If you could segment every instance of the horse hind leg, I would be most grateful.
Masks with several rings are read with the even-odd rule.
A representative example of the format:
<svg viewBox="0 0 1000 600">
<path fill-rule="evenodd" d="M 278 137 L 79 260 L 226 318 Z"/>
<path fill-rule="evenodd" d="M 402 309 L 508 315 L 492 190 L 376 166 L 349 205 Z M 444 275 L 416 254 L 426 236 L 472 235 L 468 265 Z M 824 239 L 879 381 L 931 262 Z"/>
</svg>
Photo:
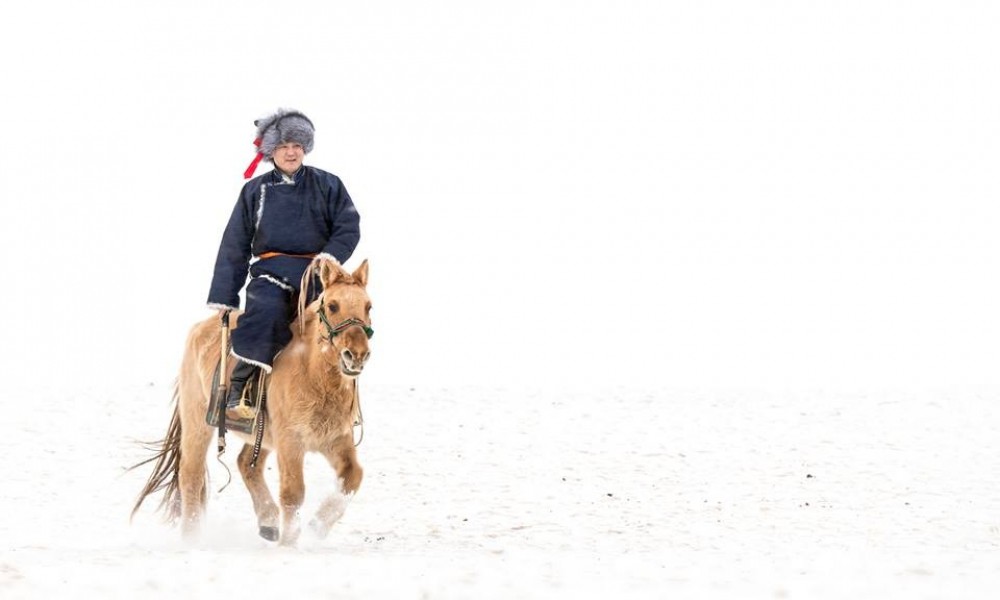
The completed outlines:
<svg viewBox="0 0 1000 600">
<path fill-rule="evenodd" d="M 357 460 L 353 440 L 348 440 L 337 447 L 322 453 L 337 473 L 342 489 L 329 494 L 323 501 L 315 516 L 310 522 L 310 530 L 321 539 L 327 536 L 336 522 L 341 518 L 354 494 L 359 489 L 363 476 L 363 470 Z"/>
<path fill-rule="evenodd" d="M 186 540 L 192 540 L 197 537 L 208 498 L 206 456 L 214 431 L 204 423 L 204 412 L 207 406 L 207 400 L 196 379 L 182 375 L 178 383 L 178 407 L 181 423 L 180 458 L 178 472 L 178 486 L 180 494 L 180 512 L 182 537 Z"/>
<path fill-rule="evenodd" d="M 253 467 L 249 466 L 253 458 L 253 445 L 245 444 L 239 455 L 237 463 L 244 482 L 251 496 L 258 523 L 260 536 L 270 541 L 277 541 L 279 537 L 279 530 L 278 526 L 279 512 L 264 478 L 263 466 L 270 451 L 262 447 L 256 463 Z"/>
<path fill-rule="evenodd" d="M 181 516 L 181 528 L 183 539 L 190 540 L 196 537 L 200 529 L 201 520 L 207 500 L 206 462 L 205 458 L 211 438 L 211 430 L 206 427 L 195 425 L 182 427 L 181 451 L 178 478 L 178 486 L 180 494 Z"/>
</svg>

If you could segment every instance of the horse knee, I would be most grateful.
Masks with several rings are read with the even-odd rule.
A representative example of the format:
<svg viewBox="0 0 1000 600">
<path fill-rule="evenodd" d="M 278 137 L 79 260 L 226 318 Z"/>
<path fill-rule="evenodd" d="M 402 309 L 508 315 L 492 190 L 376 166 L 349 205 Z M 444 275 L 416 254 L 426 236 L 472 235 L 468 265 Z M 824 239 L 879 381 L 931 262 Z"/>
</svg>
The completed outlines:
<svg viewBox="0 0 1000 600">
<path fill-rule="evenodd" d="M 332 457 L 330 462 L 334 465 L 338 475 L 342 482 L 343 490 L 345 494 L 350 494 L 356 491 L 360 486 L 363 476 L 363 470 L 357 459 L 355 448 L 352 445 L 342 449 Z"/>
<path fill-rule="evenodd" d="M 342 474 L 343 482 L 343 490 L 345 494 L 351 494 L 357 491 L 360 487 L 363 476 L 363 468 L 356 462 L 347 466 Z"/>
<path fill-rule="evenodd" d="M 304 484 L 300 478 L 289 481 L 282 480 L 281 484 L 279 497 L 283 508 L 288 509 L 293 509 L 297 510 L 302 504 L 304 500 Z"/>
</svg>

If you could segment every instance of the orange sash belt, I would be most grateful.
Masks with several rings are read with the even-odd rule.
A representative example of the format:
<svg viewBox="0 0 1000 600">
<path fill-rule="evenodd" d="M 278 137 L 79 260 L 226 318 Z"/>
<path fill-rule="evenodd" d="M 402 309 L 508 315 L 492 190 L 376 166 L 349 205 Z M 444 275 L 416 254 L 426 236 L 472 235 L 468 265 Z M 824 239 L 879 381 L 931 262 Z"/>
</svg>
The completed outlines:
<svg viewBox="0 0 1000 600">
<path fill-rule="evenodd" d="M 278 252 L 266 252 L 256 257 L 260 260 L 262 260 L 279 256 L 286 256 L 306 258 L 314 258 L 317 254 L 290 254 Z"/>
</svg>

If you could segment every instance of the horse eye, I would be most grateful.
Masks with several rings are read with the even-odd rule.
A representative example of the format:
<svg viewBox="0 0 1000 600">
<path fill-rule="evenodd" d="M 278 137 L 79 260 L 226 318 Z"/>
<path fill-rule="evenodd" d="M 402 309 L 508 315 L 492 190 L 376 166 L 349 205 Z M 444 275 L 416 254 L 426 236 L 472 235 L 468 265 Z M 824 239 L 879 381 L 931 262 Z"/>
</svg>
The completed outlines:
<svg viewBox="0 0 1000 600">
<path fill-rule="evenodd" d="M 366 313 L 370 312 L 372 308 L 372 306 L 370 303 L 366 305 Z"/>
<path fill-rule="evenodd" d="M 337 302 L 331 302 L 328 306 L 329 310 L 333 313 L 335 313 L 339 311 L 339 306 Z"/>
</svg>

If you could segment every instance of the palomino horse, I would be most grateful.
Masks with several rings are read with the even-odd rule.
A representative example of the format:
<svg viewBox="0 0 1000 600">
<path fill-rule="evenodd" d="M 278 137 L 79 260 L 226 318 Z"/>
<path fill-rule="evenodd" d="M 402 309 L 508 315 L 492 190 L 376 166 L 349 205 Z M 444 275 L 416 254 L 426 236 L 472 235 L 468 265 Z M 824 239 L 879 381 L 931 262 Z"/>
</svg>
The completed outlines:
<svg viewBox="0 0 1000 600">
<path fill-rule="evenodd" d="M 293 339 L 275 359 L 268 389 L 267 418 L 259 459 L 253 467 L 251 435 L 232 431 L 246 442 L 236 462 L 252 498 L 261 537 L 278 540 L 284 545 L 294 545 L 300 534 L 299 511 L 304 499 L 303 463 L 305 452 L 320 452 L 338 473 L 342 490 L 325 498 L 310 526 L 317 535 L 324 538 L 343 513 L 348 499 L 359 489 L 363 472 L 356 458 L 353 425 L 359 414 L 355 381 L 369 358 L 370 302 L 366 289 L 368 274 L 367 259 L 351 274 L 329 259 L 316 258 L 303 275 L 298 316 L 292 325 Z M 175 391 L 176 404 L 168 431 L 155 456 L 142 464 L 156 460 L 155 468 L 133 509 L 133 516 L 148 494 L 165 489 L 161 506 L 171 523 L 180 518 L 183 536 L 188 540 L 197 534 L 207 499 L 206 454 L 215 430 L 205 423 L 215 370 L 220 361 L 221 329 L 217 316 L 195 324 L 189 335 Z M 271 451 L 278 457 L 280 512 L 263 477 L 263 465 Z M 317 300 L 305 307 L 308 286 L 318 274 L 322 290 Z"/>
</svg>

